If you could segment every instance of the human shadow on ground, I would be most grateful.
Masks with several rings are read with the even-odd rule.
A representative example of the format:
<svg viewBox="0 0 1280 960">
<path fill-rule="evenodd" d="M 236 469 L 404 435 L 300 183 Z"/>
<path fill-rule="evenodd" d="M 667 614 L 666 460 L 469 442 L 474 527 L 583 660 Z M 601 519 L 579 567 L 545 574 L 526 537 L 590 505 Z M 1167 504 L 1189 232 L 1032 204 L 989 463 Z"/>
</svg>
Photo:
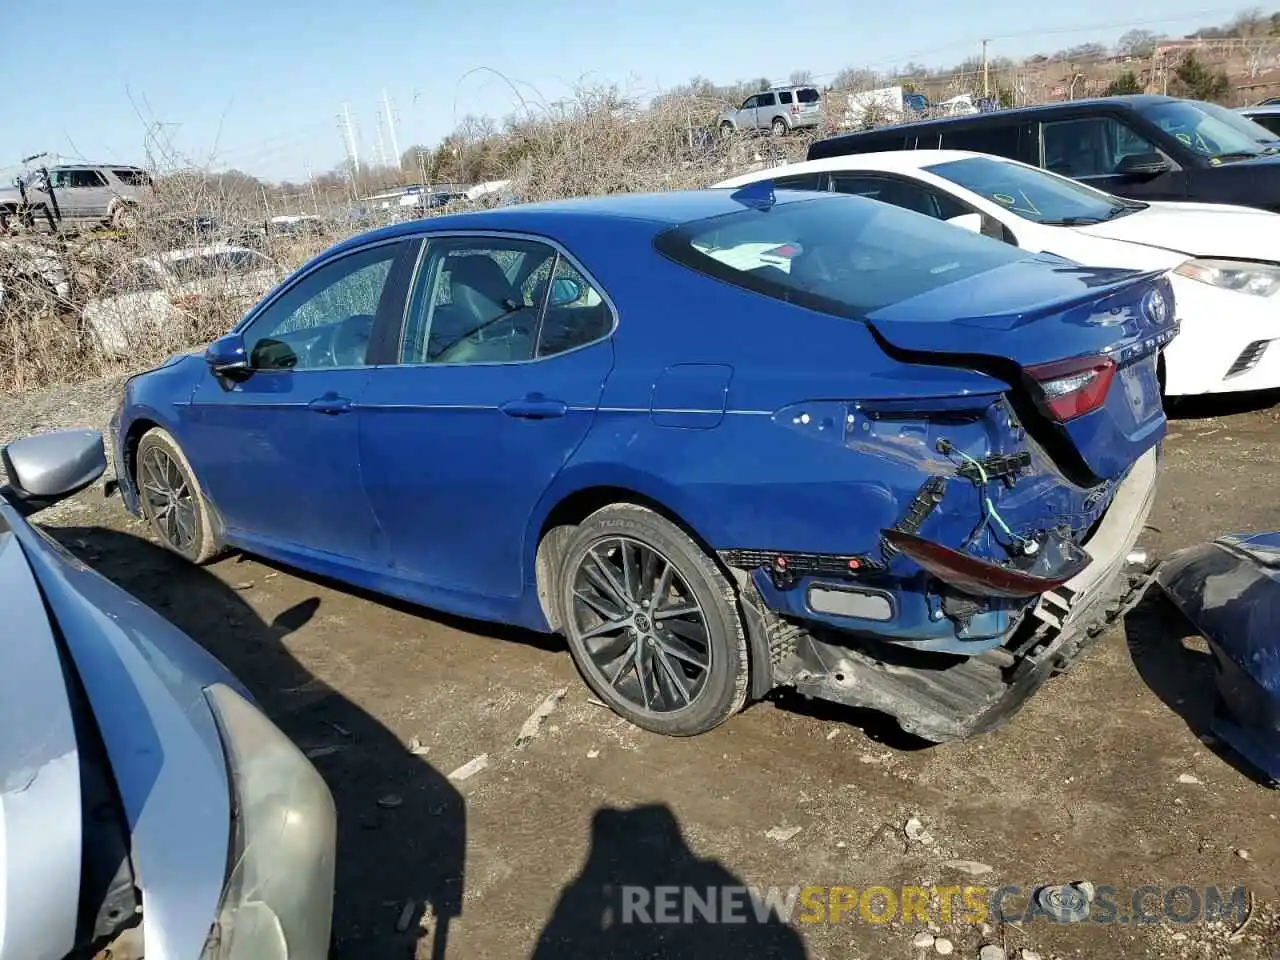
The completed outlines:
<svg viewBox="0 0 1280 960">
<path fill-rule="evenodd" d="M 699 858 L 687 845 L 673 812 L 663 804 L 624 810 L 602 808 L 593 816 L 588 859 L 578 876 L 563 891 L 533 953 L 532 960 L 637 960 L 659 957 L 669 960 L 742 960 L 759 958 L 806 959 L 805 944 L 795 929 L 765 912 L 759 915 L 746 891 L 746 883 L 717 861 Z"/>
<path fill-rule="evenodd" d="M 310 756 L 334 794 L 338 823 L 332 958 L 360 958 L 414 955 L 416 941 L 421 957 L 429 939 L 429 957 L 444 957 L 450 923 L 460 915 L 464 885 L 466 818 L 463 797 L 444 776 L 412 751 L 370 714 L 316 677 L 290 653 L 283 640 L 306 625 L 321 605 L 318 596 L 303 600 L 266 623 L 239 593 L 205 569 L 188 564 L 155 544 L 130 534 L 97 527 L 48 527 L 47 532 L 82 559 L 168 619 L 208 650 L 244 683 L 273 721 Z"/>
</svg>

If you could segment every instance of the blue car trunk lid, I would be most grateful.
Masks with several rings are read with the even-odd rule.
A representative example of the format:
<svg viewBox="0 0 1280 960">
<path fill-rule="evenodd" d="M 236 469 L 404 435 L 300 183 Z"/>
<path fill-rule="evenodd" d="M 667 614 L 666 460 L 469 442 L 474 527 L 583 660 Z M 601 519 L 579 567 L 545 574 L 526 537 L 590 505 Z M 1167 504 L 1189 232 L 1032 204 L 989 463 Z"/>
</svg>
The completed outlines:
<svg viewBox="0 0 1280 960">
<path fill-rule="evenodd" d="M 1011 386 L 1010 398 L 1025 420 L 1038 419 L 1044 446 L 1059 466 L 1085 486 L 1116 478 L 1163 437 L 1166 422 L 1160 397 L 1158 354 L 1176 332 L 1171 286 L 1162 274 L 1079 266 L 1055 257 L 1035 257 L 1010 263 L 874 311 L 866 318 L 885 350 L 903 361 L 972 368 L 998 377 Z"/>
</svg>

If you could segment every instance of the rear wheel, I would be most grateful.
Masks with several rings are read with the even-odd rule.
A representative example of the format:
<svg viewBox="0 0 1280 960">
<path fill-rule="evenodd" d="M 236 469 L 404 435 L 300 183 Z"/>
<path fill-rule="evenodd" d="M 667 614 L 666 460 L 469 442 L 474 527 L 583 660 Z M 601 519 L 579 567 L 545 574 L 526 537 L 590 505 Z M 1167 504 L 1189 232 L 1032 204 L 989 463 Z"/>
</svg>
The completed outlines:
<svg viewBox="0 0 1280 960">
<path fill-rule="evenodd" d="M 781 117 L 775 117 L 772 122 L 771 129 L 773 136 L 778 137 L 784 136 L 788 131 L 788 126 L 785 120 Z"/>
<path fill-rule="evenodd" d="M 173 552 L 197 564 L 207 563 L 222 551 L 214 532 L 211 517 L 195 474 L 174 438 L 157 426 L 144 434 L 137 447 L 134 473 L 142 512 L 150 527 L 164 546 Z"/>
<path fill-rule="evenodd" d="M 595 694 L 627 720 L 652 732 L 687 737 L 710 730 L 741 709 L 747 694 L 749 652 L 733 588 L 710 557 L 679 527 L 649 509 L 630 504 L 618 504 L 603 508 L 586 519 L 564 545 L 555 586 L 559 624 L 580 672 Z"/>
</svg>

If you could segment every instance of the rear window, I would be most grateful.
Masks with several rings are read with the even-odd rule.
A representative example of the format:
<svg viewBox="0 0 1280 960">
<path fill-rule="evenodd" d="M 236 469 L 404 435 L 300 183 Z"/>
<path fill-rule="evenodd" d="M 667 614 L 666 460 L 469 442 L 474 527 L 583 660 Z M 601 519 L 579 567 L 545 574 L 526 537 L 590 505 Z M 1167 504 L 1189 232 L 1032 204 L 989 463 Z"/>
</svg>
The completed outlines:
<svg viewBox="0 0 1280 960">
<path fill-rule="evenodd" d="M 820 96 L 819 91 L 813 88 L 805 88 L 796 91 L 796 96 L 799 103 L 816 103 L 820 101 Z"/>
<path fill-rule="evenodd" d="M 271 261 L 256 252 L 245 250 L 243 251 L 229 251 L 191 256 L 171 261 L 167 265 L 174 277 L 183 282 L 204 278 L 224 277 L 268 269 L 272 266 Z"/>
<path fill-rule="evenodd" d="M 140 170 L 122 169 L 113 169 L 112 174 L 122 183 L 132 186 L 149 186 L 151 182 L 149 175 L 145 172 Z"/>
<path fill-rule="evenodd" d="M 751 209 L 684 224 L 659 235 L 654 242 L 660 252 L 688 268 L 772 298 L 851 319 L 861 319 L 876 310 L 1028 257 L 1026 253 L 999 241 L 959 229 L 927 216 L 857 196 L 833 196 L 777 204 L 770 210 Z"/>
</svg>

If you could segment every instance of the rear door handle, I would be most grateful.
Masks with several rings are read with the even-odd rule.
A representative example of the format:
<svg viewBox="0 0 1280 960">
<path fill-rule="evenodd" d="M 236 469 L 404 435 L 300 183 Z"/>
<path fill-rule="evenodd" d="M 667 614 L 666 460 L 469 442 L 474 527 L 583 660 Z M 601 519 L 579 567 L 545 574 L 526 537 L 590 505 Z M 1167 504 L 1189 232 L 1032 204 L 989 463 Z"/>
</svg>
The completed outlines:
<svg viewBox="0 0 1280 960">
<path fill-rule="evenodd" d="M 567 405 L 561 401 L 548 399 L 540 396 L 529 396 L 522 399 L 509 401 L 501 405 L 500 410 L 509 416 L 527 419 L 547 419 L 563 417 L 567 411 Z"/>
<path fill-rule="evenodd" d="M 308 406 L 311 411 L 322 414 L 335 415 L 350 412 L 353 408 L 353 402 L 348 398 L 331 395 L 325 395 L 310 402 Z"/>
</svg>

